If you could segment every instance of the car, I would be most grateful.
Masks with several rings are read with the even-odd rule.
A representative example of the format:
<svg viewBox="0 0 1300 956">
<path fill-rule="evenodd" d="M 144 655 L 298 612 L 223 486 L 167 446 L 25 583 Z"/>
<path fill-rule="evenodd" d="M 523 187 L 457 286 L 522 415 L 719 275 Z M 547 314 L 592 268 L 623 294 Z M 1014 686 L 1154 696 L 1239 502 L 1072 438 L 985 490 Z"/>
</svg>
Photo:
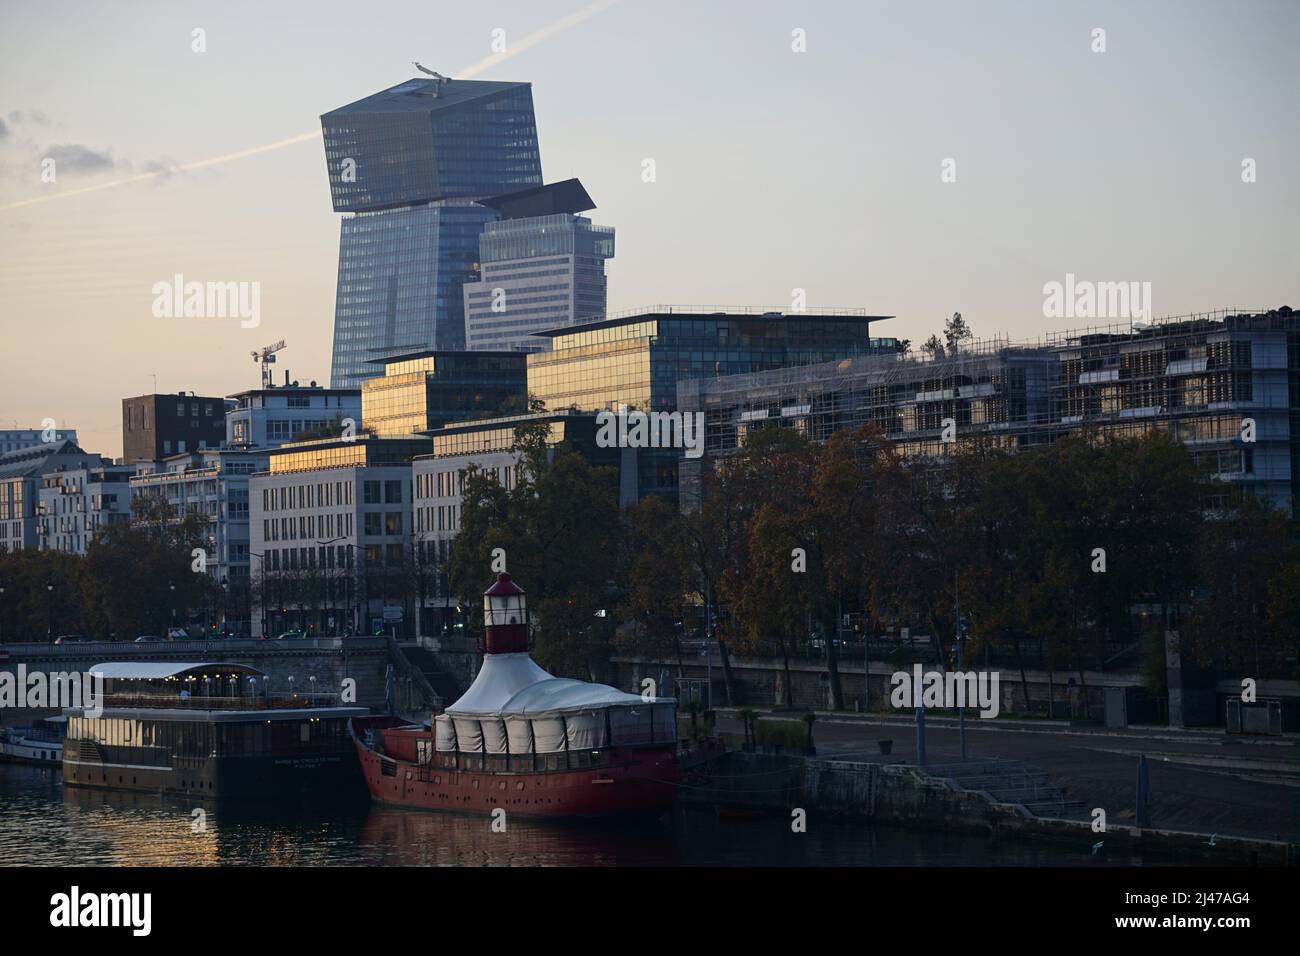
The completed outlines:
<svg viewBox="0 0 1300 956">
<path fill-rule="evenodd" d="M 91 639 L 83 635 L 61 635 L 53 642 L 57 645 L 80 643 L 92 643 Z"/>
<path fill-rule="evenodd" d="M 175 627 L 167 630 L 167 640 L 189 640 L 191 636 L 185 628 Z"/>
<path fill-rule="evenodd" d="M 297 630 L 291 630 L 282 633 L 276 637 L 277 640 L 295 639 L 305 639 L 309 636 L 304 632 Z"/>
<path fill-rule="evenodd" d="M 134 643 L 158 643 L 167 642 L 168 638 L 155 635 L 141 635 L 135 639 Z"/>
</svg>

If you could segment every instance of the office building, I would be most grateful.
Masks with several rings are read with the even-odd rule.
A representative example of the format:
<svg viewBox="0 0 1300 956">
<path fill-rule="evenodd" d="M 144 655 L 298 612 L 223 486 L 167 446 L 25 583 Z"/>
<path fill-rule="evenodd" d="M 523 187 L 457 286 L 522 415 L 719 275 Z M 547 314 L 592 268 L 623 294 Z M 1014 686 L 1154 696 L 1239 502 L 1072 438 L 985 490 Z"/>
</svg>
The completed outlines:
<svg viewBox="0 0 1300 956">
<path fill-rule="evenodd" d="M 251 475 L 267 468 L 267 450 L 227 449 L 206 450 L 165 458 L 159 471 L 135 475 L 129 482 L 133 500 L 149 496 L 158 496 L 169 503 L 177 521 L 193 513 L 207 518 L 205 533 L 206 572 L 230 594 L 231 606 L 225 613 L 226 624 L 234 633 L 247 634 L 249 624 L 245 617 L 250 576 L 249 485 Z"/>
<path fill-rule="evenodd" d="M 225 421 L 226 401 L 219 397 L 204 397 L 183 393 L 146 395 L 122 399 L 123 460 L 126 464 L 155 462 L 174 455 L 219 447 L 225 439 L 226 431 Z"/>
<path fill-rule="evenodd" d="M 527 368 L 524 354 L 508 352 L 448 352 L 427 350 L 372 361 L 383 368 L 382 376 L 364 381 L 361 391 L 362 416 L 367 433 L 381 437 L 410 437 L 454 421 L 488 417 L 526 409 L 527 395 Z"/>
<path fill-rule="evenodd" d="M 411 550 L 411 458 L 429 448 L 429 440 L 365 438 L 349 441 L 315 441 L 290 444 L 270 452 L 267 470 L 254 476 L 251 483 L 251 551 L 254 562 L 253 632 L 272 635 L 296 627 L 315 634 L 372 633 L 390 626 L 405 634 L 414 618 L 413 596 L 434 571 L 421 565 Z"/>
<path fill-rule="evenodd" d="M 1300 447 L 1300 319 L 1288 309 L 1256 314 L 1221 313 L 1165 319 L 1152 324 L 1056 333 L 1039 341 L 1016 346 L 1005 342 L 974 343 L 944 357 L 857 358 L 833 363 L 681 382 L 677 392 L 680 409 L 705 414 L 705 459 L 681 462 L 683 503 L 698 501 L 699 479 L 714 458 L 736 451 L 755 427 L 795 427 L 819 442 L 838 429 L 877 424 L 905 455 L 939 456 L 952 448 L 940 438 L 945 418 L 955 422 L 957 439 L 978 436 L 1014 450 L 1048 443 L 1084 428 L 1098 435 L 1132 436 L 1161 429 L 1185 444 L 1204 472 L 1225 483 L 1241 486 L 1295 515 Z M 1250 441 L 1245 440 L 1247 420 L 1254 426 Z"/>
<path fill-rule="evenodd" d="M 595 206 L 577 179 L 479 201 L 497 211 L 502 218 L 485 226 L 479 241 L 478 281 L 464 285 L 467 349 L 534 351 L 545 349 L 548 340 L 533 333 L 576 325 L 605 316 L 607 295 L 605 262 L 614 255 L 614 229 L 594 225 L 578 213 Z"/>
<path fill-rule="evenodd" d="M 77 444 L 76 429 L 55 429 L 33 428 L 31 429 L 0 429 L 0 454 L 32 447 L 43 443 L 67 440 Z"/>
<path fill-rule="evenodd" d="M 568 408 L 595 411 L 625 407 L 646 412 L 674 411 L 677 406 L 678 381 L 745 373 L 865 355 L 896 353 L 897 341 L 870 337 L 871 323 L 888 318 L 856 310 L 787 315 L 775 310 L 741 309 L 711 312 L 701 308 L 658 306 L 570 328 L 539 333 L 552 341 L 552 350 L 528 354 L 528 392 L 552 411 Z M 674 449 L 647 448 L 638 457 L 638 495 L 676 497 L 679 452 Z"/>
<path fill-rule="evenodd" d="M 472 277 L 483 226 L 498 217 L 495 210 L 472 201 L 541 185 L 541 168 L 530 84 L 523 83 L 427 79 L 414 79 L 322 115 L 321 120 L 334 211 L 348 214 L 341 227 L 331 386 L 350 389 L 379 372 L 368 360 L 422 349 L 459 350 L 464 348 L 463 284 Z"/>
<path fill-rule="evenodd" d="M 360 389 L 332 389 L 319 387 L 313 382 L 305 387 L 293 385 L 249 390 L 230 396 L 233 406 L 227 413 L 225 441 L 230 447 L 259 448 L 272 448 L 293 440 L 343 434 L 350 419 L 353 434 L 360 433 L 362 426 Z"/>
</svg>

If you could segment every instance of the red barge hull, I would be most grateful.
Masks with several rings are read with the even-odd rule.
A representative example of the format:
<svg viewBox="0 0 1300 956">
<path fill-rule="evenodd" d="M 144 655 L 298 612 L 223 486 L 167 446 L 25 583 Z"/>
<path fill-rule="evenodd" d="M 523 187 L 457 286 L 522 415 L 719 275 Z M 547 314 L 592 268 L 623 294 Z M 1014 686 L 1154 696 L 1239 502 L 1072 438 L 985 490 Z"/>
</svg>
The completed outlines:
<svg viewBox="0 0 1300 956">
<path fill-rule="evenodd" d="M 578 769 L 505 771 L 470 769 L 437 763 L 425 764 L 380 752 L 366 744 L 367 730 L 384 739 L 386 747 L 401 750 L 403 740 L 432 740 L 432 734 L 391 717 L 355 718 L 351 723 L 352 736 L 368 790 L 375 801 L 385 805 L 420 810 L 482 814 L 501 808 L 511 815 L 561 818 L 660 814 L 673 807 L 680 778 L 675 743 L 661 746 L 606 749 L 598 764 Z M 438 754 L 436 759 L 457 762 L 452 755 Z"/>
</svg>

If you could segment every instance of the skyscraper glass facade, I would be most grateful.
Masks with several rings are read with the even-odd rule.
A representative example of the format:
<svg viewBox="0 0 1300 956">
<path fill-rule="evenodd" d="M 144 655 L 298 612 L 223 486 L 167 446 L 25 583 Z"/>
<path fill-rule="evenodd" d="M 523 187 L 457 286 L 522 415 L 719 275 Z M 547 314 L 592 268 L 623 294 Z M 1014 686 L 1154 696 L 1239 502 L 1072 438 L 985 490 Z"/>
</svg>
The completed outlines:
<svg viewBox="0 0 1300 956">
<path fill-rule="evenodd" d="M 369 361 L 386 355 L 433 347 L 448 350 L 464 349 L 463 287 L 478 257 L 478 237 L 484 225 L 495 218 L 495 212 L 466 200 L 445 200 L 412 207 L 353 215 L 342 222 L 331 378 L 334 387 L 356 387 L 381 370 Z"/>
<path fill-rule="evenodd" d="M 334 388 L 352 388 L 380 371 L 369 359 L 423 348 L 464 349 L 463 287 L 479 258 L 478 237 L 484 225 L 498 217 L 496 210 L 474 204 L 471 200 L 540 185 L 541 167 L 529 84 L 499 82 L 412 80 L 321 116 L 333 209 L 353 214 L 342 221 L 331 381 Z"/>
<path fill-rule="evenodd" d="M 614 229 L 593 225 L 589 219 L 568 213 L 498 221 L 486 226 L 480 238 L 480 280 L 464 285 L 466 342 L 468 349 L 542 351 L 549 341 L 532 333 L 586 322 L 605 315 L 607 288 L 604 261 L 614 255 Z"/>
<path fill-rule="evenodd" d="M 321 120 L 333 206 L 336 212 L 356 212 L 410 205 L 448 197 L 485 197 L 541 184 L 541 168 L 530 84 L 458 80 L 442 84 L 418 78 L 322 115 Z"/>
</svg>

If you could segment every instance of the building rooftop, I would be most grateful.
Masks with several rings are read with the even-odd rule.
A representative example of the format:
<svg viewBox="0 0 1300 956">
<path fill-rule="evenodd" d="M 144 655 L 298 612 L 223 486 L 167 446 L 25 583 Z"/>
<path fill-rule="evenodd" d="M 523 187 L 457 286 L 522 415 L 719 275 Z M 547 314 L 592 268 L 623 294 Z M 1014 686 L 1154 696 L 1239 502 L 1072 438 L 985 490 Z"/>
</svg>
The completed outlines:
<svg viewBox="0 0 1300 956">
<path fill-rule="evenodd" d="M 14 450 L 0 455 L 0 478 L 22 477 L 42 473 L 49 458 L 61 454 L 86 454 L 94 459 L 100 457 L 88 454 L 70 439 L 61 439 L 56 441 Z"/>
<path fill-rule="evenodd" d="M 567 213 L 575 214 L 595 208 L 595 203 L 576 177 L 559 182 L 520 190 L 505 194 L 477 200 L 479 204 L 498 210 L 504 219 L 530 218 Z"/>
<path fill-rule="evenodd" d="M 780 307 L 668 305 L 656 305 L 607 314 L 598 320 L 532 333 L 538 336 L 550 338 L 630 324 L 650 319 L 742 319 L 748 322 L 761 321 L 815 320 L 824 319 L 859 321 L 864 324 L 894 318 L 894 316 L 869 314 L 864 309 L 852 308 L 819 309 L 805 312 L 783 312 Z"/>
<path fill-rule="evenodd" d="M 530 83 L 497 81 L 455 80 L 440 83 L 430 78 L 414 78 L 321 115 L 322 122 L 330 117 L 357 114 L 403 112 L 436 112 L 450 110 L 472 101 L 518 88 L 530 88 Z"/>
<path fill-rule="evenodd" d="M 468 350 L 451 350 L 426 349 L 366 360 L 367 364 L 384 365 L 428 357 L 447 356 L 454 356 L 467 357 L 472 359 L 481 358 L 498 358 L 509 357 L 518 358 L 522 360 L 525 354 L 513 351 Z"/>
</svg>

